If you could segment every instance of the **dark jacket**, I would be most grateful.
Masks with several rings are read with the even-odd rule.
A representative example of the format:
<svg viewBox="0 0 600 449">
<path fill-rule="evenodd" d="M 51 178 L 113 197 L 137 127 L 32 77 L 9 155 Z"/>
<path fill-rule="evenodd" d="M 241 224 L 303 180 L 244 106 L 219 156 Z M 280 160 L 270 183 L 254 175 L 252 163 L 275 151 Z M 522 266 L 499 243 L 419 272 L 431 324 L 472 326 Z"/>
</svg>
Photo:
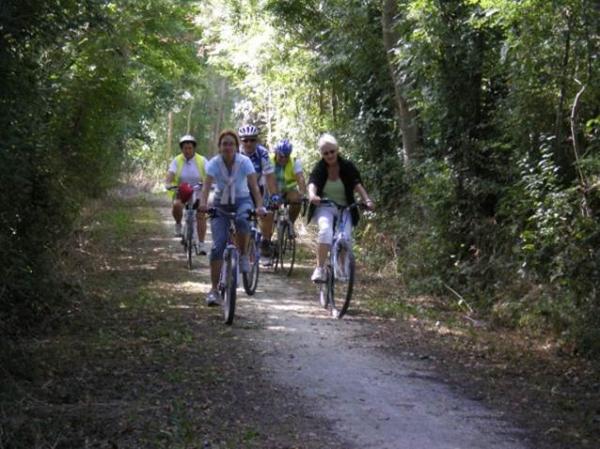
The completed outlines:
<svg viewBox="0 0 600 449">
<path fill-rule="evenodd" d="M 341 157 L 338 154 L 338 161 L 340 168 L 340 178 L 345 188 L 346 202 L 351 205 L 354 201 L 354 189 L 357 184 L 362 184 L 360 173 L 354 164 L 350 161 Z M 322 158 L 315 166 L 309 176 L 309 184 L 312 183 L 316 185 L 318 196 L 322 196 L 324 187 L 328 176 L 326 164 Z M 351 212 L 353 226 L 357 225 L 359 218 L 359 214 L 357 208 L 353 208 Z M 315 210 L 315 206 L 310 203 L 308 211 L 307 221 L 310 222 Z"/>
</svg>

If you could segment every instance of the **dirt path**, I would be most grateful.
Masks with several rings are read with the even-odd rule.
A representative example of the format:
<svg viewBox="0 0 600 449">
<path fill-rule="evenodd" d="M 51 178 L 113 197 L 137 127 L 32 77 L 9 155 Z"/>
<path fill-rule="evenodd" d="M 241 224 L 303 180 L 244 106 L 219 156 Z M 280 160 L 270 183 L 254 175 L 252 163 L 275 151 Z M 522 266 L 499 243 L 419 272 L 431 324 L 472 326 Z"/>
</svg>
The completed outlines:
<svg viewBox="0 0 600 449">
<path fill-rule="evenodd" d="M 0 448 L 48 448 L 323 449 L 495 449 L 522 449 L 538 446 L 526 443 L 526 435 L 506 422 L 500 413 L 485 408 L 480 401 L 463 398 L 433 367 L 432 361 L 397 351 L 380 322 L 355 309 L 342 321 L 333 321 L 318 305 L 308 266 L 299 266 L 292 280 L 279 275 L 263 273 L 256 296 L 249 298 L 239 289 L 239 306 L 233 327 L 222 324 L 220 308 L 206 308 L 203 298 L 208 289 L 208 259 L 196 260 L 196 269 L 188 271 L 180 244 L 172 235 L 172 224 L 164 198 L 133 196 L 114 199 L 91 210 L 75 237 L 80 243 L 69 259 L 82 287 L 74 292 L 73 302 L 46 334 L 22 340 L 14 347 L 11 368 L 2 372 L 18 373 L 0 383 Z"/>
<path fill-rule="evenodd" d="M 252 329 L 245 336 L 255 352 L 260 354 L 265 380 L 284 390 L 293 391 L 315 420 L 326 422 L 347 448 L 399 449 L 492 448 L 512 449 L 525 448 L 521 432 L 504 422 L 500 413 L 488 410 L 478 402 L 456 396 L 427 362 L 403 359 L 380 350 L 385 343 L 370 337 L 376 332 L 376 324 L 360 317 L 347 318 L 341 321 L 332 320 L 318 305 L 314 287 L 303 280 L 289 280 L 282 275 L 263 271 L 256 296 L 248 297 L 240 288 L 237 316 L 233 327 L 248 327 Z M 206 283 L 206 270 L 199 269 L 193 274 Z M 299 266 L 303 279 L 308 279 L 310 268 Z M 161 214 L 165 219 L 165 226 L 170 226 L 168 211 L 163 209 Z"/>
</svg>

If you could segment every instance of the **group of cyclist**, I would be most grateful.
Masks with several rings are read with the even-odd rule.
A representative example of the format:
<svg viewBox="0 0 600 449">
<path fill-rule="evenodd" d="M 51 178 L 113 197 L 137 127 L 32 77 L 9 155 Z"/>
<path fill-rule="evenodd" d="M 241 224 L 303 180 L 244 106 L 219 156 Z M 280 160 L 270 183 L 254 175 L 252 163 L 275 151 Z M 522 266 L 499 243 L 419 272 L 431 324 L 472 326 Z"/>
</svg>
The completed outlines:
<svg viewBox="0 0 600 449">
<path fill-rule="evenodd" d="M 250 231 L 247 210 L 255 210 L 260 220 L 260 228 L 263 238 L 260 251 L 268 258 L 272 254 L 271 237 L 273 233 L 273 214 L 268 212 L 266 205 L 271 209 L 285 201 L 290 204 L 290 216 L 292 223 L 299 217 L 303 199 L 309 201 L 308 220 L 316 223 L 318 227 L 316 266 L 311 277 L 312 282 L 325 282 L 324 266 L 333 238 L 333 221 L 338 212 L 337 208 L 330 203 L 321 205 L 321 199 L 326 198 L 343 207 L 354 202 L 354 193 L 359 194 L 366 208 L 373 210 L 374 204 L 363 185 L 359 171 L 353 163 L 340 155 L 338 141 L 330 134 L 322 134 L 317 143 L 321 158 L 311 171 L 307 187 L 301 162 L 294 152 L 292 143 L 285 139 L 277 143 L 272 154 L 258 141 L 259 129 L 252 125 L 246 125 L 239 128 L 237 133 L 233 130 L 223 130 L 218 139 L 218 154 L 208 161 L 196 151 L 197 143 L 192 135 L 184 135 L 179 142 L 181 152 L 170 164 L 165 180 L 166 186 L 188 186 L 186 191 L 181 188 L 174 194 L 172 208 L 176 235 L 181 237 L 184 202 L 193 194 L 188 187 L 202 183 L 202 190 L 198 196 L 197 230 L 199 254 L 206 254 L 208 250 L 204 241 L 207 225 L 207 214 L 210 194 L 214 189 L 214 206 L 236 214 L 237 244 L 240 251 L 240 271 L 245 272 L 249 271 L 249 261 L 245 252 Z M 217 304 L 219 296 L 217 288 L 228 233 L 227 219 L 218 215 L 211 219 L 211 228 L 213 244 L 209 254 L 211 277 L 211 289 L 206 298 L 207 305 Z M 358 211 L 353 209 L 345 231 L 350 237 L 352 228 L 358 221 Z"/>
</svg>

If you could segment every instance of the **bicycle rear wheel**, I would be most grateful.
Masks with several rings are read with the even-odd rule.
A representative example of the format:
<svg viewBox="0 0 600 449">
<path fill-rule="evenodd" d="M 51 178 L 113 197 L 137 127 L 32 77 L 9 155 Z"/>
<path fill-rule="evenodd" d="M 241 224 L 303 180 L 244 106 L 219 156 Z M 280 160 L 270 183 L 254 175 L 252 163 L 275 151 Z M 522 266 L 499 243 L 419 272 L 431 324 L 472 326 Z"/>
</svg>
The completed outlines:
<svg viewBox="0 0 600 449">
<path fill-rule="evenodd" d="M 223 310 L 224 322 L 228 325 L 232 324 L 234 318 L 236 301 L 237 275 L 237 254 L 232 251 L 228 251 L 224 259 L 224 264 L 222 273 L 221 302 Z"/>
<path fill-rule="evenodd" d="M 289 223 L 284 223 L 281 230 L 281 248 L 279 258 L 280 264 L 282 271 L 286 272 L 286 276 L 290 276 L 292 272 L 295 260 L 296 242 L 295 238 L 292 234 L 292 230 Z"/>
<path fill-rule="evenodd" d="M 259 257 L 257 245 L 256 240 L 252 234 L 250 238 L 247 251 L 247 255 L 249 260 L 250 267 L 250 271 L 242 274 L 242 278 L 244 289 L 248 295 L 253 295 L 255 292 L 257 287 L 259 275 Z"/>
<path fill-rule="evenodd" d="M 332 293 L 330 307 L 333 317 L 340 319 L 344 316 L 348 309 L 351 300 L 353 289 L 355 274 L 355 259 L 350 246 L 346 241 L 339 241 L 332 247 L 334 264 L 330 274 L 332 277 Z"/>
</svg>

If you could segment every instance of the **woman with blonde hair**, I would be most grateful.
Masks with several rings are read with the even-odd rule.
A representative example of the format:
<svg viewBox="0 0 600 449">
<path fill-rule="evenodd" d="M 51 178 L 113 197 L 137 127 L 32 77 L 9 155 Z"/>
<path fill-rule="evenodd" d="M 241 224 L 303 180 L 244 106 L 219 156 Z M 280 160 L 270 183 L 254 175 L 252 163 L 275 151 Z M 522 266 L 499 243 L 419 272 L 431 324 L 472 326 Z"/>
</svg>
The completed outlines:
<svg viewBox="0 0 600 449">
<path fill-rule="evenodd" d="M 351 161 L 342 157 L 339 153 L 339 144 L 333 135 L 326 133 L 318 139 L 318 149 L 322 157 L 314 167 L 309 177 L 308 194 L 310 202 L 308 214 L 308 221 L 314 218 L 318 226 L 317 251 L 316 257 L 317 265 L 311 277 L 312 282 L 326 282 L 326 276 L 324 268 L 333 239 L 333 222 L 338 213 L 338 208 L 330 204 L 321 205 L 321 199 L 326 198 L 342 206 L 354 203 L 354 193 L 358 194 L 367 208 L 373 211 L 374 205 L 363 185 L 359 171 Z M 351 212 L 351 220 L 344 220 L 347 224 L 346 235 L 351 236 L 352 228 L 358 223 L 359 217 L 358 211 L 355 207 Z"/>
</svg>

